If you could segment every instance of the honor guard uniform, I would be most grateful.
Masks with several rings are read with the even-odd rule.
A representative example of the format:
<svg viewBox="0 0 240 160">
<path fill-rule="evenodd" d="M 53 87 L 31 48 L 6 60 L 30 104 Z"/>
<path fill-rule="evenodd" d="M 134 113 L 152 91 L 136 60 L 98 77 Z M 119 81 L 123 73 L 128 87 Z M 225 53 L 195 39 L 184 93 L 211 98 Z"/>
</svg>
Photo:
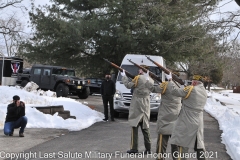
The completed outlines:
<svg viewBox="0 0 240 160">
<path fill-rule="evenodd" d="M 161 160 L 165 159 L 160 155 L 164 155 L 166 152 L 168 141 L 171 136 L 174 125 L 178 117 L 180 109 L 181 109 L 181 97 L 178 97 L 171 94 L 172 89 L 173 89 L 170 83 L 166 81 L 157 86 L 155 86 L 147 80 L 146 86 L 149 88 L 151 92 L 156 93 L 161 93 L 161 101 L 160 106 L 158 111 L 157 126 L 158 139 L 157 141 L 156 152 L 158 156 L 157 160 Z"/>
<path fill-rule="evenodd" d="M 151 144 L 149 128 L 150 112 L 150 95 L 151 91 L 145 86 L 146 81 L 146 77 L 142 69 L 139 69 L 139 75 L 137 75 L 131 82 L 125 74 L 125 71 L 121 72 L 122 77 L 122 81 L 126 88 L 130 89 L 133 88 L 133 93 L 130 106 L 129 109 L 129 115 L 128 119 L 129 123 L 132 128 L 131 141 L 130 150 L 127 151 L 127 153 L 138 153 L 138 128 L 140 125 L 144 138 L 144 144 L 146 149 L 143 154 L 146 154 L 151 153 Z M 154 83 L 152 79 L 150 77 L 149 82 L 150 83 Z"/>
<path fill-rule="evenodd" d="M 188 86 L 184 88 L 176 88 L 175 84 L 171 81 L 172 77 L 170 75 L 166 77 L 170 80 L 169 84 L 173 87 L 172 94 L 176 96 L 182 97 L 182 105 L 180 113 L 173 130 L 172 135 L 169 141 L 172 147 L 172 155 L 174 160 L 182 160 L 187 158 L 183 156 L 187 154 L 189 148 L 193 148 L 197 153 L 197 160 L 205 160 L 204 154 L 200 154 L 205 152 L 204 138 L 203 131 L 203 110 L 207 100 L 207 93 L 201 81 L 202 77 L 200 76 L 193 76 L 192 85 Z"/>
</svg>

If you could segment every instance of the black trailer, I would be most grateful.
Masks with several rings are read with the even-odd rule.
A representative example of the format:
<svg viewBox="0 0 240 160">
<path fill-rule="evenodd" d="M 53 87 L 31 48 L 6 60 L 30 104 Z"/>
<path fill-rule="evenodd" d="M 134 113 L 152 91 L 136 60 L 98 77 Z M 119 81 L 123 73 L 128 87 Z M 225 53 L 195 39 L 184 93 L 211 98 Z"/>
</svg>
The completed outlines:
<svg viewBox="0 0 240 160">
<path fill-rule="evenodd" d="M 18 73 L 22 72 L 23 68 L 23 59 L 15 57 L 0 57 L 0 85 L 5 86 L 12 86 L 16 85 L 17 75 Z"/>
</svg>

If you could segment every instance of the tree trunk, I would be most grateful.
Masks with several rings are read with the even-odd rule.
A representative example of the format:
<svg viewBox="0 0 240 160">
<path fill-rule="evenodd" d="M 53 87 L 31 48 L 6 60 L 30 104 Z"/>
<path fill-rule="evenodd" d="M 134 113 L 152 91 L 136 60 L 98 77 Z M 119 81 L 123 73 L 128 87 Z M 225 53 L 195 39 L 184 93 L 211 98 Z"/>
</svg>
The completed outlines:
<svg viewBox="0 0 240 160">
<path fill-rule="evenodd" d="M 208 91 L 210 91 L 211 82 L 208 82 Z"/>
</svg>

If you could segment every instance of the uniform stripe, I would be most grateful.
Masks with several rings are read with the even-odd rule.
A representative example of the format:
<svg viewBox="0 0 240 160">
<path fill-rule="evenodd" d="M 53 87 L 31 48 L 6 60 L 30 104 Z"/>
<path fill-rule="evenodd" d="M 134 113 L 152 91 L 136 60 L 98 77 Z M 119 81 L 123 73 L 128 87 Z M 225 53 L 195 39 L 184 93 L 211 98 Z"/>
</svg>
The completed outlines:
<svg viewBox="0 0 240 160">
<path fill-rule="evenodd" d="M 130 149 L 133 149 L 133 126 L 132 128 L 131 141 Z"/>
<path fill-rule="evenodd" d="M 179 149 L 179 153 L 178 157 L 179 155 L 178 160 L 181 160 L 182 148 L 180 145 Z"/>
<path fill-rule="evenodd" d="M 159 148 L 158 153 L 161 153 L 162 145 L 162 134 L 158 135 L 160 136 L 159 141 Z M 158 159 L 160 159 L 160 156 L 159 158 L 160 154 L 158 154 Z"/>
</svg>

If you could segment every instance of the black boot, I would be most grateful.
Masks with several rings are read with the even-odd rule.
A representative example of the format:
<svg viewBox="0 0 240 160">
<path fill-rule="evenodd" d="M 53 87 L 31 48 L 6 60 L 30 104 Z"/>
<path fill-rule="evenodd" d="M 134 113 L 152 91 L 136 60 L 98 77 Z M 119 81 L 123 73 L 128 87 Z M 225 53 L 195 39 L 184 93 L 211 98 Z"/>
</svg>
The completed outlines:
<svg viewBox="0 0 240 160">
<path fill-rule="evenodd" d="M 178 160 L 179 151 L 179 147 L 177 145 L 171 144 L 171 148 L 172 158 L 174 160 Z"/>
<path fill-rule="evenodd" d="M 104 118 L 103 121 L 107 122 L 109 120 L 106 118 Z"/>
<path fill-rule="evenodd" d="M 205 156 L 204 155 L 204 151 L 205 153 L 204 149 L 196 149 L 197 155 L 197 159 L 200 160 L 206 160 Z"/>
<path fill-rule="evenodd" d="M 138 150 L 134 149 L 131 149 L 127 151 L 127 153 L 132 154 L 138 153 Z"/>
</svg>

